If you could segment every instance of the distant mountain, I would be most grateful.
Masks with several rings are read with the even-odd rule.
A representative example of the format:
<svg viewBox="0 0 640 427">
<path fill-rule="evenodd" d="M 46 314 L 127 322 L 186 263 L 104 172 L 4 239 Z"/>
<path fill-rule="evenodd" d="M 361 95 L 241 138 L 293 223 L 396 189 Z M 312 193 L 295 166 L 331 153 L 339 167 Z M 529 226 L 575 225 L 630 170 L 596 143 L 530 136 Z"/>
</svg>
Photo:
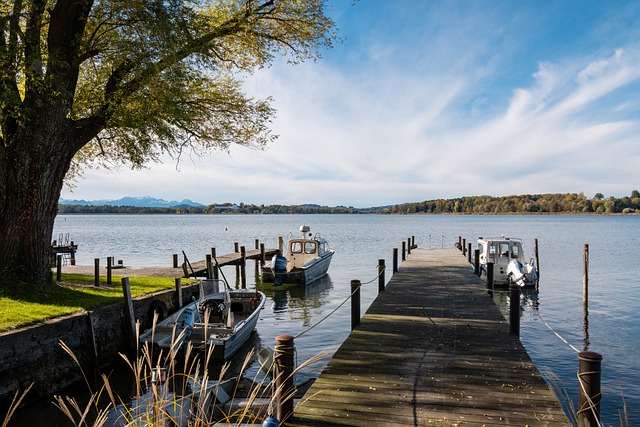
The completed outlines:
<svg viewBox="0 0 640 427">
<path fill-rule="evenodd" d="M 145 207 L 202 207 L 205 205 L 186 199 L 179 201 L 168 201 L 147 196 L 142 197 L 124 197 L 120 199 L 112 200 L 95 200 L 91 201 L 81 200 L 71 200 L 60 198 L 59 204 L 69 205 L 92 206 L 122 206 Z"/>
</svg>

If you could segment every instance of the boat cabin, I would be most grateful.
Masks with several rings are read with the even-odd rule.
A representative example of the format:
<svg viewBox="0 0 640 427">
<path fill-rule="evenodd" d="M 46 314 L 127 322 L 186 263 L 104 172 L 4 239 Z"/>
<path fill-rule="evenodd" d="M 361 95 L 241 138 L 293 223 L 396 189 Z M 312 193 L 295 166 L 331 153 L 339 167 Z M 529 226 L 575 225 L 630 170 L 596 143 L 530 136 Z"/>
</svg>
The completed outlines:
<svg viewBox="0 0 640 427">
<path fill-rule="evenodd" d="M 294 269 L 299 269 L 309 262 L 319 257 L 321 257 L 326 253 L 331 252 L 328 244 L 325 240 L 318 237 L 312 238 L 309 234 L 309 238 L 291 239 L 289 241 L 287 256 L 287 271 L 290 271 Z"/>
<path fill-rule="evenodd" d="M 515 238 L 511 238 L 502 236 L 497 238 L 487 238 L 479 237 L 477 244 L 477 248 L 480 254 L 479 260 L 481 267 L 485 267 L 489 263 L 494 263 L 494 279 L 497 281 L 502 280 L 506 280 L 507 267 L 511 260 L 516 259 L 520 261 L 524 264 L 525 262 L 521 239 Z"/>
</svg>

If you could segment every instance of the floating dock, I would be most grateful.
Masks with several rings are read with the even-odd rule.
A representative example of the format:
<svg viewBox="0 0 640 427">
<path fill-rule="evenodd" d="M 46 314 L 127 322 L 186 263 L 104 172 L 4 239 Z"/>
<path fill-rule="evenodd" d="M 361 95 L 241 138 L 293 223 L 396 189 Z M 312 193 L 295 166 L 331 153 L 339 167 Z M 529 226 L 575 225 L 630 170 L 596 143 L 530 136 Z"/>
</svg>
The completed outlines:
<svg viewBox="0 0 640 427">
<path fill-rule="evenodd" d="M 286 426 L 472 426 L 572 426 L 556 395 L 548 386 L 516 335 L 510 334 L 508 324 L 468 262 L 458 249 L 413 249 L 362 318 L 359 326 L 354 329 L 295 408 L 293 417 L 286 421 Z"/>
</svg>

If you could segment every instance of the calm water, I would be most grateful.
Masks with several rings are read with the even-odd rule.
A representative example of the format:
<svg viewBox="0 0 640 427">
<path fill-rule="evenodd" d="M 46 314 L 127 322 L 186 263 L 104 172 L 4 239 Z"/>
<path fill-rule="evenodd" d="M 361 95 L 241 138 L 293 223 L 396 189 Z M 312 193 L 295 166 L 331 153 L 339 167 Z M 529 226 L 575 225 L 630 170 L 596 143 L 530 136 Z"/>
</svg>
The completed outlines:
<svg viewBox="0 0 640 427">
<path fill-rule="evenodd" d="M 572 400 L 577 401 L 577 353 L 550 331 L 545 322 L 571 344 L 581 350 L 588 344 L 588 349 L 603 354 L 602 419 L 605 425 L 620 425 L 618 414 L 626 401 L 630 425 L 640 424 L 640 374 L 634 361 L 640 352 L 639 328 L 640 296 L 640 216 L 453 216 L 414 215 L 392 216 L 368 215 L 170 215 L 65 215 L 57 218 L 53 237 L 68 234 L 79 246 L 77 264 L 92 265 L 95 257 L 105 264 L 107 255 L 123 260 L 125 265 L 171 265 L 171 254 L 185 251 L 190 260 L 201 260 L 214 246 L 219 254 L 233 252 L 234 241 L 252 250 L 256 238 L 270 247 L 276 247 L 278 236 L 286 237 L 304 223 L 324 236 L 336 252 L 327 278 L 317 284 L 267 293 L 270 301 L 263 313 L 258 328 L 259 341 L 272 347 L 276 336 L 284 333 L 296 336 L 306 331 L 342 303 L 349 294 L 349 283 L 354 278 L 365 283 L 375 279 L 378 259 L 384 259 L 390 267 L 393 248 L 399 248 L 408 236 L 414 236 L 419 247 L 452 248 L 459 235 L 474 243 L 478 236 L 506 235 L 523 238 L 525 254 L 530 258 L 534 239 L 538 238 L 541 276 L 540 291 L 523 302 L 521 340 L 538 367 L 548 379 L 558 377 L 556 381 Z M 346 304 L 332 316 L 296 339 L 299 363 L 320 353 L 333 353 L 350 332 L 350 305 Z M 585 335 L 582 299 L 582 255 L 585 242 L 590 248 L 588 340 Z M 377 293 L 377 279 L 362 288 L 363 313 Z M 306 370 L 296 378 L 298 382 L 317 376 L 325 361 Z M 227 267 L 223 271 L 230 283 L 235 281 L 235 268 Z M 249 286 L 254 283 L 253 266 L 250 262 L 247 269 Z M 498 304 L 507 304 L 504 295 L 496 294 Z"/>
</svg>

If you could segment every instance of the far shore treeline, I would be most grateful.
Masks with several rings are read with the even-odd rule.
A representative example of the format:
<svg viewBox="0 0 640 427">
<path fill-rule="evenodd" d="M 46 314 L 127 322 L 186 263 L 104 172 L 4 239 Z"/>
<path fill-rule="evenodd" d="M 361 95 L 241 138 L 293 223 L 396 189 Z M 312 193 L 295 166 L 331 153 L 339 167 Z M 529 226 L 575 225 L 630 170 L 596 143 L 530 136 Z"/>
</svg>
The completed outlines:
<svg viewBox="0 0 640 427">
<path fill-rule="evenodd" d="M 620 198 L 606 197 L 601 193 L 596 193 L 590 200 L 582 193 L 519 195 L 499 197 L 485 196 L 471 196 L 449 199 L 442 199 L 366 208 L 359 208 L 340 206 L 332 207 L 309 204 L 301 205 L 259 205 L 247 204 L 231 205 L 227 203 L 221 205 L 161 207 L 112 206 L 106 205 L 92 206 L 60 204 L 58 214 L 65 214 L 411 214 L 415 213 L 436 214 L 640 214 L 640 191 L 632 190 L 631 195 Z"/>
</svg>

